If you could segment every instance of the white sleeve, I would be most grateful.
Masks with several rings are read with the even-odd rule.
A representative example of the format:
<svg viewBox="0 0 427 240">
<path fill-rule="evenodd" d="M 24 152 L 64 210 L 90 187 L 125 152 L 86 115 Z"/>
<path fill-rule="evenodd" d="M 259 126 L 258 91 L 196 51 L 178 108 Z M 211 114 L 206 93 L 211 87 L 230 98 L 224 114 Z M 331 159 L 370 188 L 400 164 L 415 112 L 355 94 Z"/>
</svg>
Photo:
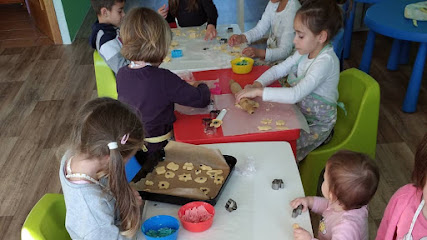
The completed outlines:
<svg viewBox="0 0 427 240">
<path fill-rule="evenodd" d="M 322 58 L 318 58 L 309 68 L 304 78 L 300 80 L 298 84 L 293 87 L 287 88 L 264 88 L 263 95 L 263 101 L 277 102 L 281 103 L 294 104 L 301 101 L 304 98 L 316 90 L 316 88 L 320 85 L 327 79 L 329 71 L 329 66 L 333 65 L 328 59 Z"/>
<path fill-rule="evenodd" d="M 284 61 L 279 64 L 272 67 L 262 74 L 256 81 L 260 83 L 265 87 L 271 84 L 276 80 L 289 74 L 289 72 L 292 66 L 297 63 L 298 59 L 302 56 L 296 51 L 293 55 L 289 57 Z"/>
<path fill-rule="evenodd" d="M 270 62 L 282 59 L 286 59 L 291 53 L 293 48 L 293 41 L 295 33 L 293 26 L 294 19 L 297 11 L 301 6 L 298 0 L 289 0 L 283 14 L 279 17 L 283 18 L 281 21 L 279 33 L 275 33 L 281 36 L 278 36 L 279 41 L 277 43 L 277 48 L 267 48 L 266 53 L 265 60 Z"/>
<path fill-rule="evenodd" d="M 262 38 L 267 32 L 270 28 L 271 26 L 271 22 L 274 15 L 275 9 L 276 11 L 275 5 L 270 1 L 269 1 L 265 10 L 262 16 L 261 20 L 259 20 L 256 26 L 252 29 L 244 33 L 249 44 Z"/>
</svg>

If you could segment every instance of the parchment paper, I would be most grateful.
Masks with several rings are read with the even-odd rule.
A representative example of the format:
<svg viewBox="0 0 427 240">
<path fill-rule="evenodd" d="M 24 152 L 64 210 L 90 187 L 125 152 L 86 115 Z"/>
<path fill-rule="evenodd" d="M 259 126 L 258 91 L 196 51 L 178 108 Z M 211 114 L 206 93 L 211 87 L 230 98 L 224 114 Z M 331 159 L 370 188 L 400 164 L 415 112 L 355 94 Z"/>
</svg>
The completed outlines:
<svg viewBox="0 0 427 240">
<path fill-rule="evenodd" d="M 179 165 L 179 169 L 174 171 L 175 175 L 174 178 L 167 179 L 164 174 L 158 175 L 154 169 L 152 173 L 148 174 L 146 178 L 132 185 L 136 190 L 183 197 L 202 200 L 206 200 L 215 198 L 222 186 L 222 184 L 218 185 L 214 183 L 214 179 L 207 175 L 205 170 L 196 176 L 195 171 L 200 169 L 200 163 L 211 167 L 215 170 L 223 170 L 223 174 L 219 174 L 224 177 L 224 183 L 230 171 L 230 169 L 224 158 L 219 150 L 214 150 L 195 145 L 170 141 L 165 148 L 166 155 L 166 159 L 158 164 L 157 167 L 164 165 L 167 171 L 172 171 L 166 168 L 167 163 L 173 162 Z M 191 173 L 192 180 L 185 182 L 178 180 L 178 176 L 184 173 Z M 168 189 L 164 190 L 159 190 L 158 185 L 159 181 L 167 181 L 170 185 Z M 187 162 L 191 162 L 194 166 L 193 171 L 185 170 L 181 167 Z M 194 181 L 198 177 L 207 177 L 207 181 L 201 184 Z M 205 187 L 211 189 L 207 195 L 200 190 L 200 187 Z M 144 184 L 147 179 L 154 182 L 154 186 L 148 186 Z"/>
</svg>

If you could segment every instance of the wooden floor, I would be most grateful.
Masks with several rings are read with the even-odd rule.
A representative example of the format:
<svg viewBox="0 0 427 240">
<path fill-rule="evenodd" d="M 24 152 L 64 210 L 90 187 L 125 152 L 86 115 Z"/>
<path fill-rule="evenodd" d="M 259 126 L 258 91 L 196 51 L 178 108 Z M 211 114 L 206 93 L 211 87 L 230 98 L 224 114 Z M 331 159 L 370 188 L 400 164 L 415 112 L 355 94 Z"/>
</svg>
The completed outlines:
<svg viewBox="0 0 427 240">
<path fill-rule="evenodd" d="M 49 39 L 46 35 L 41 32 L 37 28 L 34 24 L 27 10 L 24 5 L 18 4 L 6 4 L 4 5 L 0 5 L 0 48 L 26 47 L 48 45 L 54 45 L 53 41 Z"/>
<path fill-rule="evenodd" d="M 96 97 L 95 79 L 92 56 L 93 51 L 89 46 L 87 37 L 90 30 L 88 28 L 82 30 L 77 38 L 72 45 L 49 46 L 18 48 L 0 48 L 0 226 L 0 240 L 14 240 L 20 238 L 20 229 L 27 215 L 35 203 L 46 193 L 59 193 L 61 189 L 58 174 L 60 157 L 57 153 L 58 147 L 65 142 L 69 135 L 73 117 L 80 106 L 90 99 Z M 374 238 L 385 207 L 393 192 L 401 186 L 409 182 L 415 149 L 427 128 L 427 81 L 424 81 L 420 94 L 417 113 L 405 114 L 400 109 L 415 57 L 417 46 L 412 46 L 411 63 L 400 67 L 398 71 L 392 72 L 385 69 L 386 63 L 391 44 L 390 38 L 378 37 L 370 74 L 381 84 L 381 102 L 376 160 L 381 170 L 381 179 L 378 191 L 371 203 L 369 218 L 371 240 Z M 353 42 L 351 59 L 344 63 L 345 68 L 358 66 L 367 33 L 355 33 Z M 427 75 L 425 69 L 424 80 Z"/>
</svg>

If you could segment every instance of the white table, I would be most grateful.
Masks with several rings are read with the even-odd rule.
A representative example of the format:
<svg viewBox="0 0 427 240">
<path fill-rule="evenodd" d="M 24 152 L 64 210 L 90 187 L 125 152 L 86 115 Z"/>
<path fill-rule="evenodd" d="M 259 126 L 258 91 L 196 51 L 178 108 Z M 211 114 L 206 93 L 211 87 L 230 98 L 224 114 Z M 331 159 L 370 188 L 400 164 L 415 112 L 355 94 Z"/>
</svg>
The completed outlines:
<svg viewBox="0 0 427 240">
<path fill-rule="evenodd" d="M 180 31 L 180 36 L 173 34 L 173 41 L 179 44 L 174 48 L 182 50 L 183 56 L 179 58 L 172 58 L 170 62 L 164 62 L 159 66 L 177 73 L 184 71 L 198 71 L 218 69 L 231 67 L 230 61 L 236 57 L 224 52 L 219 49 L 221 44 L 218 39 L 207 41 L 204 40 L 204 35 L 199 33 L 207 27 L 203 25 L 199 27 L 188 27 L 171 29 L 174 31 Z M 233 34 L 241 34 L 240 27 L 236 24 L 217 25 L 218 38 L 228 38 Z M 190 40 L 189 35 L 192 30 L 201 35 L 196 38 Z M 226 33 L 229 27 L 233 27 L 233 33 Z M 227 45 L 227 50 L 230 51 L 236 51 L 235 50 Z"/>
<path fill-rule="evenodd" d="M 215 207 L 216 212 L 212 227 L 205 232 L 193 233 L 186 230 L 181 226 L 179 232 L 178 239 L 191 240 L 211 240 L 228 239 L 232 240 L 241 239 L 247 240 L 256 239 L 279 239 L 284 240 L 293 239 L 293 231 L 292 224 L 297 223 L 312 234 L 312 229 L 309 214 L 306 212 L 294 219 L 291 217 L 292 209 L 288 203 L 295 198 L 305 196 L 300 177 L 290 145 L 286 142 L 248 142 L 246 143 L 230 143 L 201 145 L 209 148 L 220 149 L 222 154 L 234 156 L 237 160 L 236 167 L 231 176 Z M 177 218 L 177 212 L 181 206 L 151 201 L 146 201 L 143 216 L 143 221 L 155 215 L 170 215 Z M 256 171 L 252 176 L 245 176 L 239 173 L 247 159 L 254 159 Z M 272 181 L 277 178 L 283 179 L 285 185 L 284 189 L 275 190 L 271 189 Z M 229 198 L 235 200 L 238 206 L 237 210 L 230 213 L 224 207 Z"/>
</svg>

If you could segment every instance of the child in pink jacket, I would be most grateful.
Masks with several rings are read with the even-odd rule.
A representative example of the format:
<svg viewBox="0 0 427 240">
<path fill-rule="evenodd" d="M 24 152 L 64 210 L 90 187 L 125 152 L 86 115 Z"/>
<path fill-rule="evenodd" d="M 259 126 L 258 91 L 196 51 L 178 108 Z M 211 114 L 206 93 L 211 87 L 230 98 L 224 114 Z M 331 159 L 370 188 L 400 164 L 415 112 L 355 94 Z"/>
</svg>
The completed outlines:
<svg viewBox="0 0 427 240">
<path fill-rule="evenodd" d="M 311 197 L 297 198 L 290 203 L 294 209 L 303 204 L 303 212 L 309 208 L 314 212 L 323 216 L 319 224 L 318 239 L 325 240 L 368 240 L 368 210 L 367 205 L 375 193 L 379 182 L 379 172 L 377 167 L 373 164 L 371 159 L 365 154 L 342 150 L 333 155 L 327 162 L 324 175 L 324 181 L 322 185 L 322 193 L 324 197 Z M 310 240 L 314 239 L 309 232 L 302 228 L 294 229 L 294 240 Z"/>
<path fill-rule="evenodd" d="M 418 147 L 415 157 L 415 162 L 412 177 L 413 184 L 408 184 L 402 187 L 393 195 L 388 204 L 384 213 L 384 215 L 377 233 L 376 240 L 392 240 L 396 239 L 401 240 L 427 240 L 427 206 L 425 203 L 427 200 L 427 134 L 425 134 L 423 139 Z"/>
</svg>

